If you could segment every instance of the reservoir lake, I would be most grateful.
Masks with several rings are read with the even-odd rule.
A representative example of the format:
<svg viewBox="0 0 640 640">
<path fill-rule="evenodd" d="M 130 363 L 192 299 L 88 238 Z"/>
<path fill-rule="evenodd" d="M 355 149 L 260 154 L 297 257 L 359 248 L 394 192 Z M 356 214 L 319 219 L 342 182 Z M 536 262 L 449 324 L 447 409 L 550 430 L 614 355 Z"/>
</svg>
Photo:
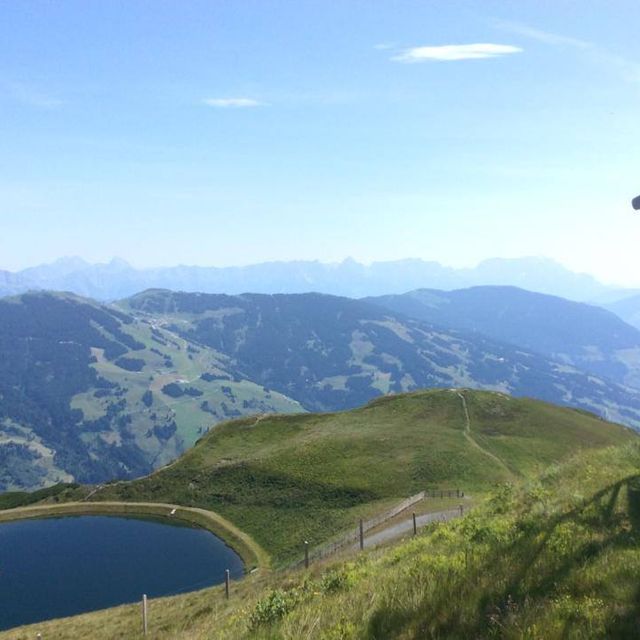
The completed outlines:
<svg viewBox="0 0 640 640">
<path fill-rule="evenodd" d="M 139 601 L 144 592 L 151 598 L 187 592 L 222 583 L 226 568 L 234 580 L 243 576 L 242 559 L 220 539 L 206 530 L 163 519 L 87 515 L 24 520 L 0 524 L 0 630 L 21 625 Z"/>
</svg>

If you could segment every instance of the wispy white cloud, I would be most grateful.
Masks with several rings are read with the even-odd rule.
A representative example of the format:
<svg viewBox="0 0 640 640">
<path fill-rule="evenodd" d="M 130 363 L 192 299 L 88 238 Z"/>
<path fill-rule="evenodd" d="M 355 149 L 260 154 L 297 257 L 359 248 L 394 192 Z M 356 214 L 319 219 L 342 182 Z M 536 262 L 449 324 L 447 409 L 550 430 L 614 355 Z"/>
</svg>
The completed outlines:
<svg viewBox="0 0 640 640">
<path fill-rule="evenodd" d="M 583 57 L 612 72 L 625 81 L 636 84 L 640 82 L 640 61 L 627 58 L 595 43 L 565 35 L 546 31 L 524 24 L 510 21 L 494 20 L 490 24 L 499 29 L 553 46 L 560 47 L 571 47 L 579 51 Z"/>
<path fill-rule="evenodd" d="M 593 43 L 568 36 L 542 30 L 521 23 L 501 20 L 494 20 L 490 23 L 496 28 L 518 35 L 552 45 L 564 45 L 582 49 L 593 48 Z"/>
<path fill-rule="evenodd" d="M 247 108 L 265 106 L 265 103 L 253 99 L 240 97 L 236 97 L 234 98 L 208 98 L 203 100 L 204 104 L 211 107 L 220 108 Z"/>
<path fill-rule="evenodd" d="M 477 43 L 473 44 L 464 44 L 432 46 L 423 46 L 406 49 L 397 55 L 392 57 L 391 60 L 404 63 L 413 63 L 429 61 L 455 61 L 473 59 L 482 59 L 499 57 L 510 54 L 523 52 L 520 47 L 508 45 L 488 43 Z"/>
</svg>

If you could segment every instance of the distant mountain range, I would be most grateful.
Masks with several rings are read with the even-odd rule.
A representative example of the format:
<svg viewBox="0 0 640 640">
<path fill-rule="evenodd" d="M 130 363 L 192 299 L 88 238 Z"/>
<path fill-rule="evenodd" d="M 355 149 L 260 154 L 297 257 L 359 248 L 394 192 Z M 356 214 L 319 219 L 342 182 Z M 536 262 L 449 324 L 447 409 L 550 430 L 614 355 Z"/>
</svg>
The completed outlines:
<svg viewBox="0 0 640 640">
<path fill-rule="evenodd" d="M 451 290 L 481 285 L 507 285 L 575 300 L 613 302 L 633 293 L 608 287 L 589 275 L 573 273 L 554 261 L 542 258 L 496 259 L 486 260 L 474 268 L 454 269 L 435 262 L 414 259 L 386 262 L 375 262 L 367 266 L 350 259 L 332 265 L 315 261 L 273 262 L 247 266 L 222 268 L 185 266 L 145 269 L 137 269 L 117 258 L 106 264 L 90 264 L 78 258 L 63 258 L 53 263 L 16 272 L 0 271 L 0 296 L 20 294 L 30 290 L 48 290 L 67 291 L 102 301 L 118 300 L 150 288 L 161 288 L 192 292 L 236 294 L 245 293 L 303 293 L 311 291 L 356 298 L 401 293 L 420 288 Z"/>
<path fill-rule="evenodd" d="M 635 294 L 620 300 L 614 301 L 604 306 L 612 312 L 616 314 L 626 322 L 640 329 L 640 294 Z"/>
</svg>

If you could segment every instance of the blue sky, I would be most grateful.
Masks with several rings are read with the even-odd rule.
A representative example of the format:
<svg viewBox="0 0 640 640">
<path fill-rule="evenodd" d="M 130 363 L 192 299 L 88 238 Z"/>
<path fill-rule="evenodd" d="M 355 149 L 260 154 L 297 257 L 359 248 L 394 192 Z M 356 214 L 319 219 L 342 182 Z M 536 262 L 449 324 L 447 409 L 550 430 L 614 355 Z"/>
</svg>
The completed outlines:
<svg viewBox="0 0 640 640">
<path fill-rule="evenodd" d="M 228 265 L 291 259 L 341 260 L 349 255 L 363 262 L 418 257 L 461 267 L 492 256 L 543 255 L 611 282 L 640 285 L 640 219 L 631 212 L 629 200 L 640 191 L 640 4 L 630 1 L 588 2 L 268 1 L 114 1 L 109 2 L 4 0 L 0 5 L 0 268 L 14 270 L 69 254 L 100 262 L 117 255 L 138 266 L 178 264 Z"/>
</svg>

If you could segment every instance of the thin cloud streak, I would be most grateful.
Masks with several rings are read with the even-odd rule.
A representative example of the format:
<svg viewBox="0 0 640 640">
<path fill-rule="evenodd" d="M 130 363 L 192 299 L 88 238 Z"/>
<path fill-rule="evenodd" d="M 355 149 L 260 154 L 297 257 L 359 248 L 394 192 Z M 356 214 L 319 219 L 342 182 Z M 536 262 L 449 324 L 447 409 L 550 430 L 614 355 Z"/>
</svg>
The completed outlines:
<svg viewBox="0 0 640 640">
<path fill-rule="evenodd" d="M 594 47 L 593 43 L 564 35 L 545 31 L 520 23 L 509 21 L 495 20 L 491 22 L 494 27 L 508 32 L 551 45 L 565 45 L 581 49 L 586 49 Z"/>
<path fill-rule="evenodd" d="M 640 61 L 632 60 L 611 51 L 594 43 L 565 35 L 545 31 L 520 23 L 498 20 L 494 20 L 491 24 L 496 28 L 553 46 L 568 46 L 581 51 L 583 56 L 615 73 L 625 81 L 634 84 L 640 83 Z"/>
<path fill-rule="evenodd" d="M 265 106 L 265 103 L 263 103 L 254 99 L 238 97 L 239 98 L 208 98 L 203 100 L 203 103 L 208 106 L 216 108 L 247 108 Z"/>
<path fill-rule="evenodd" d="M 423 46 L 410 48 L 391 58 L 392 61 L 406 63 L 415 63 L 429 61 L 454 61 L 474 59 L 483 59 L 501 57 L 505 55 L 523 52 L 522 48 L 514 46 L 490 43 L 476 43 L 472 44 L 442 45 L 438 46 Z"/>
</svg>

